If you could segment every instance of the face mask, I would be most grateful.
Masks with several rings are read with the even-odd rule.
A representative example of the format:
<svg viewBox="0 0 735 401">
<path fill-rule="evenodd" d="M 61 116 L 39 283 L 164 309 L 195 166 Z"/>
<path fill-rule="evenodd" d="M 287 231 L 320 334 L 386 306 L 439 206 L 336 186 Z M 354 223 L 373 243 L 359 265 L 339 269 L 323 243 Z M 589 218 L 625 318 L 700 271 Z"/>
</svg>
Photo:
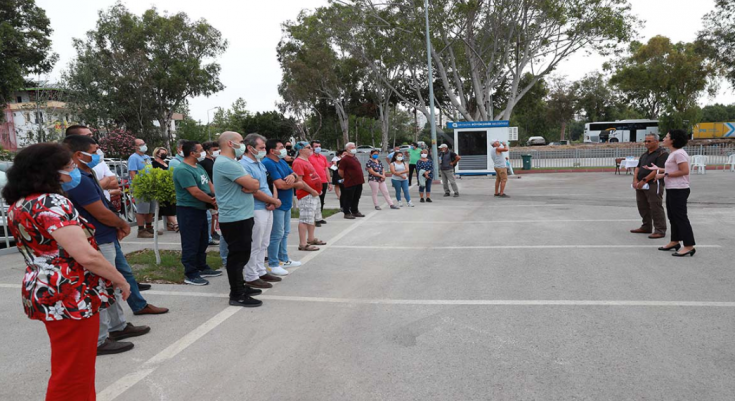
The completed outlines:
<svg viewBox="0 0 735 401">
<path fill-rule="evenodd" d="M 286 150 L 291 150 L 292 148 L 292 146 L 290 145 L 286 146 L 285 147 Z"/>
<path fill-rule="evenodd" d="M 148 149 L 146 145 L 143 145 L 139 147 L 140 152 L 145 153 L 146 153 Z"/>
<path fill-rule="evenodd" d="M 167 153 L 161 153 L 159 156 L 160 159 L 165 159 L 167 157 Z"/>
<path fill-rule="evenodd" d="M 281 149 L 279 154 L 278 155 L 279 158 L 282 159 L 286 157 L 287 155 L 287 149 Z"/>
<path fill-rule="evenodd" d="M 257 153 L 253 153 L 253 156 L 258 160 L 262 160 L 266 155 L 266 151 L 258 151 Z"/>
<path fill-rule="evenodd" d="M 57 171 L 61 174 L 66 175 L 71 177 L 73 179 L 69 182 L 61 182 L 62 189 L 67 192 L 75 188 L 80 184 L 81 180 L 81 174 L 80 169 L 76 168 L 70 172 L 62 170 Z"/>
<path fill-rule="evenodd" d="M 234 149 L 236 158 L 238 158 L 242 157 L 246 150 L 246 145 L 242 144 L 239 144 L 239 147 L 235 147 Z"/>
<path fill-rule="evenodd" d="M 421 154 L 421 158 L 424 159 L 428 158 L 428 154 Z"/>
<path fill-rule="evenodd" d="M 399 156 L 397 157 L 396 158 L 397 161 L 402 161 L 404 159 L 403 156 Z"/>
<path fill-rule="evenodd" d="M 321 153 L 321 147 L 315 147 L 314 149 L 314 153 L 319 154 Z"/>
<path fill-rule="evenodd" d="M 93 159 L 89 162 L 86 162 L 80 159 L 81 162 L 85 164 L 90 168 L 93 168 L 99 164 L 101 157 L 97 154 L 90 154 L 86 152 L 81 152 L 84 156 L 89 156 Z"/>
<path fill-rule="evenodd" d="M 98 148 L 98 150 L 96 152 L 97 155 L 99 155 L 100 159 L 104 159 L 104 152 L 100 149 L 102 148 Z"/>
<path fill-rule="evenodd" d="M 176 154 L 179 156 L 183 158 L 184 156 L 183 151 L 184 150 L 180 151 Z"/>
<path fill-rule="evenodd" d="M 379 155 L 377 154 L 375 154 L 371 156 L 373 159 L 378 159 L 379 157 Z"/>
<path fill-rule="evenodd" d="M 216 158 L 217 157 L 220 155 L 221 151 L 219 150 L 215 151 L 212 152 L 212 157 Z"/>
<path fill-rule="evenodd" d="M 206 157 L 206 152 L 204 151 L 202 151 L 199 156 L 198 158 L 197 156 L 197 161 L 199 162 L 203 161 Z"/>
<path fill-rule="evenodd" d="M 357 149 L 355 148 L 349 150 L 350 154 L 354 154 L 353 155 L 357 153 Z"/>
</svg>

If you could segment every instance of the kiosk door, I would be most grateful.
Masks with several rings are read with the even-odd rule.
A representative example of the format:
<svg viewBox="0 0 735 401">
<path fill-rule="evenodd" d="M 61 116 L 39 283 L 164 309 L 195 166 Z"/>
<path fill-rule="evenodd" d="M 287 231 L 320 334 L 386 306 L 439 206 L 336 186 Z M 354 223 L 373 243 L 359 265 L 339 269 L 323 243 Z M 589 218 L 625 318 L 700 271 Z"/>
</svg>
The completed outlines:
<svg viewBox="0 0 735 401">
<path fill-rule="evenodd" d="M 488 169 L 488 135 L 487 130 L 477 130 L 457 131 L 457 141 L 454 152 L 462 156 L 462 158 L 458 165 L 457 171 L 484 171 Z"/>
</svg>

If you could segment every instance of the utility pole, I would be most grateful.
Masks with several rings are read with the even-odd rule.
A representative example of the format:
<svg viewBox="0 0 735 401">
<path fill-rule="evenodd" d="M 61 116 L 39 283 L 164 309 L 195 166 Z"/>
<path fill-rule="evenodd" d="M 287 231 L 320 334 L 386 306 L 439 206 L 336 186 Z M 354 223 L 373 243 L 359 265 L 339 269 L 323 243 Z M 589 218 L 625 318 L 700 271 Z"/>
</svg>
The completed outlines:
<svg viewBox="0 0 735 401">
<path fill-rule="evenodd" d="M 439 172 L 438 155 L 434 103 L 433 76 L 430 35 L 429 26 L 429 4 L 428 0 L 424 0 L 425 8 L 426 30 L 427 55 L 428 67 L 429 98 L 430 108 L 431 141 L 432 143 L 432 156 L 433 160 L 434 178 L 439 177 Z"/>
<path fill-rule="evenodd" d="M 220 109 L 220 107 L 215 107 L 211 109 L 209 109 L 207 110 L 207 114 L 208 120 L 207 127 L 208 141 L 210 141 L 212 140 L 211 136 L 210 123 L 209 112 L 216 109 Z"/>
</svg>

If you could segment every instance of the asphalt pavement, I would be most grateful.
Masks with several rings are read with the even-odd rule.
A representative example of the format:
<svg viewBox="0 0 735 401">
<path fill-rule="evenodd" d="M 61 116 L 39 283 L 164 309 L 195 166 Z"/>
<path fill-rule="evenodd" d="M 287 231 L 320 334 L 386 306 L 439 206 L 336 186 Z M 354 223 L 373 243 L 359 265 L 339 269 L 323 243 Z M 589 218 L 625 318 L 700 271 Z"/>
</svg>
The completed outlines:
<svg viewBox="0 0 735 401">
<path fill-rule="evenodd" d="M 289 250 L 292 259 L 306 262 L 264 294 L 262 308 L 248 309 L 227 306 L 227 277 L 212 278 L 209 286 L 156 285 L 142 294 L 153 304 L 171 308 L 170 314 L 136 317 L 125 307 L 130 322 L 152 326 L 151 334 L 132 339 L 136 348 L 123 354 L 97 358 L 98 400 L 730 400 L 735 399 L 735 282 L 733 240 L 735 236 L 735 173 L 708 171 L 706 175 L 693 175 L 689 212 L 698 246 L 696 257 L 676 258 L 655 249 L 667 242 L 628 232 L 640 224 L 629 176 L 600 173 L 526 175 L 508 182 L 508 200 L 492 197 L 493 179 L 475 177 L 458 180 L 461 197 L 445 198 L 436 184 L 433 204 L 419 203 L 416 186 L 411 189 L 415 208 L 374 211 L 367 185 L 360 205 L 365 218 L 347 221 L 338 213 L 316 235 L 328 243 L 320 252 L 298 252 L 295 220 Z M 0 257 L 0 384 L 0 400 L 42 400 L 50 371 L 48 339 L 42 324 L 25 318 L 19 300 L 24 266 L 18 254 Z M 125 252 L 152 246 L 150 240 L 125 240 Z M 167 232 L 161 238 L 162 248 L 178 248 L 178 236 Z M 329 194 L 327 207 L 336 207 L 335 194 Z"/>
</svg>

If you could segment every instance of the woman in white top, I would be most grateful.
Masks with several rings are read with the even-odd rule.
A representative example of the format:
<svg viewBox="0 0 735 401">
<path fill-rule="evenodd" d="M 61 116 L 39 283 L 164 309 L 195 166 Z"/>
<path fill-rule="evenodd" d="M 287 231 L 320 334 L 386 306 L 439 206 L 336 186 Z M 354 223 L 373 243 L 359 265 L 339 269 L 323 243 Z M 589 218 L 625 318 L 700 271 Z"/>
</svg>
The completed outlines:
<svg viewBox="0 0 735 401">
<path fill-rule="evenodd" d="M 404 154 L 401 152 L 396 152 L 391 160 L 390 169 L 392 176 L 392 184 L 396 191 L 396 197 L 398 201 L 398 206 L 402 208 L 403 204 L 401 194 L 402 190 L 409 207 L 415 207 L 411 200 L 409 192 L 408 179 L 409 168 L 407 163 L 404 163 Z"/>
<path fill-rule="evenodd" d="M 665 246 L 657 249 L 664 251 L 675 250 L 672 256 L 694 256 L 696 251 L 693 231 L 687 215 L 687 202 L 690 192 L 690 179 L 689 156 L 683 149 L 688 140 L 686 133 L 682 130 L 671 130 L 663 140 L 663 145 L 669 149 L 670 153 L 665 163 L 665 168 L 663 172 L 653 164 L 644 168 L 651 170 L 659 170 L 656 179 L 664 179 L 666 190 L 666 207 L 671 229 L 671 242 Z M 680 242 L 685 246 L 680 250 Z"/>
</svg>

